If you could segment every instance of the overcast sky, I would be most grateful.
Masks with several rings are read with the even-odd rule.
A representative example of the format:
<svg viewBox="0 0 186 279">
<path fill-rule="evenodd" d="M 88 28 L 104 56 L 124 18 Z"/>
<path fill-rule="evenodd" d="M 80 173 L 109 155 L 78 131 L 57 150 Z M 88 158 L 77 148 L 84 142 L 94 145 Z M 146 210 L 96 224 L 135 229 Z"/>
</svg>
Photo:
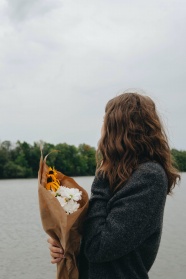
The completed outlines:
<svg viewBox="0 0 186 279">
<path fill-rule="evenodd" d="M 186 111 L 186 2 L 182 0 L 113 0 L 64 0 L 0 0 L 0 117 L 0 141 L 9 140 L 13 142 L 18 140 L 32 143 L 41 140 L 55 144 L 64 142 L 76 145 L 86 143 L 96 147 L 99 139 L 105 105 L 109 99 L 129 88 L 140 88 L 153 98 L 165 124 L 171 147 L 186 150 L 186 131 L 185 127 Z"/>
</svg>

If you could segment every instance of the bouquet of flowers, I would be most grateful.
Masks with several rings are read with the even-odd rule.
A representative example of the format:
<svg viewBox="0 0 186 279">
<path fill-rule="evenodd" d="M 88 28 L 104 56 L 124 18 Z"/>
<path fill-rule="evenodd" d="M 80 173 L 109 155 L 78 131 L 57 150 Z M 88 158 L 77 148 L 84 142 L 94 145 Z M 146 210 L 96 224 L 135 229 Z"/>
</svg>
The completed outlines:
<svg viewBox="0 0 186 279">
<path fill-rule="evenodd" d="M 78 279 L 77 257 L 79 252 L 82 229 L 82 227 L 86 212 L 88 208 L 88 194 L 84 189 L 75 182 L 75 180 L 54 169 L 50 168 L 46 163 L 46 159 L 48 155 L 43 159 L 42 153 L 41 156 L 38 175 L 38 191 L 40 211 L 43 228 L 47 234 L 58 242 L 63 247 L 65 258 L 57 264 L 57 279 Z"/>
<path fill-rule="evenodd" d="M 82 199 L 82 191 L 81 191 L 77 188 L 69 188 L 65 186 L 61 186 L 60 183 L 59 179 L 57 179 L 58 175 L 57 171 L 53 168 L 49 167 L 49 170 L 47 174 L 47 183 L 45 187 L 48 190 L 50 190 L 52 195 L 56 197 L 67 214 L 71 214 L 75 212 L 79 207 L 81 205 L 77 202 Z"/>
</svg>

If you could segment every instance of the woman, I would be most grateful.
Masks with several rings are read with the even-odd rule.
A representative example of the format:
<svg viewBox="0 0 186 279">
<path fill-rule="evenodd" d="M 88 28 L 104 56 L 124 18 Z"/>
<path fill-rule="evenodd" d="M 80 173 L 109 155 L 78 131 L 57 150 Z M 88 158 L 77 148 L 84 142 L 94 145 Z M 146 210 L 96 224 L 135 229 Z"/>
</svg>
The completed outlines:
<svg viewBox="0 0 186 279">
<path fill-rule="evenodd" d="M 149 278 L 148 273 L 156 257 L 158 250 L 162 232 L 163 214 L 167 194 L 171 194 L 172 190 L 180 177 L 172 163 L 170 149 L 168 145 L 167 138 L 159 118 L 157 114 L 154 102 L 148 97 L 135 93 L 124 93 L 110 100 L 106 106 L 101 138 L 98 145 L 97 156 L 98 166 L 95 179 L 92 185 L 90 203 L 88 212 L 84 227 L 79 261 L 80 279 L 144 279 Z M 50 244 L 50 253 L 52 257 L 52 263 L 57 263 L 64 257 L 62 247 L 58 247 L 54 240 L 50 238 L 48 241 Z"/>
</svg>

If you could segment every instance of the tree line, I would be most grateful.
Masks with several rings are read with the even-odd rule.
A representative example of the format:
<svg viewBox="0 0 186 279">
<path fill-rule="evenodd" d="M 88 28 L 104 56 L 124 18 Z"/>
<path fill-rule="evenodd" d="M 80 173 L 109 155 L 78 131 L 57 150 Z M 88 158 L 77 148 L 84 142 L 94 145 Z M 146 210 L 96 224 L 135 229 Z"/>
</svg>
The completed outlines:
<svg viewBox="0 0 186 279">
<path fill-rule="evenodd" d="M 71 176 L 83 176 L 94 175 L 96 166 L 95 155 L 96 149 L 86 144 L 81 144 L 77 147 L 73 145 L 69 145 L 65 143 L 61 143 L 56 145 L 48 143 L 34 142 L 34 144 L 32 145 L 24 141 L 24 142 L 17 141 L 16 144 L 13 144 L 9 141 L 4 141 L 0 143 L 0 179 L 5 178 L 36 178 L 38 174 L 39 163 L 41 154 L 40 148 L 42 143 L 43 147 L 43 154 L 46 155 L 53 150 L 57 150 L 57 152 L 52 152 L 47 158 L 47 164 L 52 167 L 62 172 L 66 175 Z"/>
<path fill-rule="evenodd" d="M 40 150 L 41 142 L 36 142 L 32 145 L 26 142 L 22 142 L 18 141 L 14 144 L 9 141 L 4 141 L 0 143 L 0 179 L 9 178 L 36 178 L 38 173 L 39 163 L 41 152 Z M 47 160 L 47 164 L 52 167 L 60 171 L 69 176 L 86 176 L 95 174 L 96 164 L 95 156 L 96 152 L 95 148 L 90 146 L 85 143 L 81 144 L 77 147 L 73 145 L 69 145 L 66 143 L 60 143 L 56 145 L 44 142 L 43 144 L 43 154 L 45 155 L 54 150 L 56 150 L 59 152 L 53 152 L 48 156 Z M 180 151 L 173 148 L 171 151 L 175 165 L 180 172 L 186 172 L 186 151 Z"/>
</svg>

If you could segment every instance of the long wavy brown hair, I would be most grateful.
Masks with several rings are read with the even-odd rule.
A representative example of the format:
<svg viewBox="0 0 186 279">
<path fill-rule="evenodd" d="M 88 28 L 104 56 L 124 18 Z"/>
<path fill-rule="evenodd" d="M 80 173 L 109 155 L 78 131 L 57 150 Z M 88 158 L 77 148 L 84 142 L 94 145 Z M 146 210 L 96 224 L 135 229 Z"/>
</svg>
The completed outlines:
<svg viewBox="0 0 186 279">
<path fill-rule="evenodd" d="M 98 144 L 97 154 L 97 173 L 102 172 L 108 179 L 113 191 L 117 190 L 122 185 L 126 182 L 133 172 L 142 163 L 148 161 L 155 161 L 162 165 L 168 177 L 168 194 L 170 194 L 180 176 L 176 168 L 174 167 L 170 149 L 168 144 L 168 140 L 164 129 L 156 110 L 155 104 L 150 97 L 141 95 L 137 93 L 124 93 L 108 101 L 106 106 L 101 138 Z"/>
</svg>

